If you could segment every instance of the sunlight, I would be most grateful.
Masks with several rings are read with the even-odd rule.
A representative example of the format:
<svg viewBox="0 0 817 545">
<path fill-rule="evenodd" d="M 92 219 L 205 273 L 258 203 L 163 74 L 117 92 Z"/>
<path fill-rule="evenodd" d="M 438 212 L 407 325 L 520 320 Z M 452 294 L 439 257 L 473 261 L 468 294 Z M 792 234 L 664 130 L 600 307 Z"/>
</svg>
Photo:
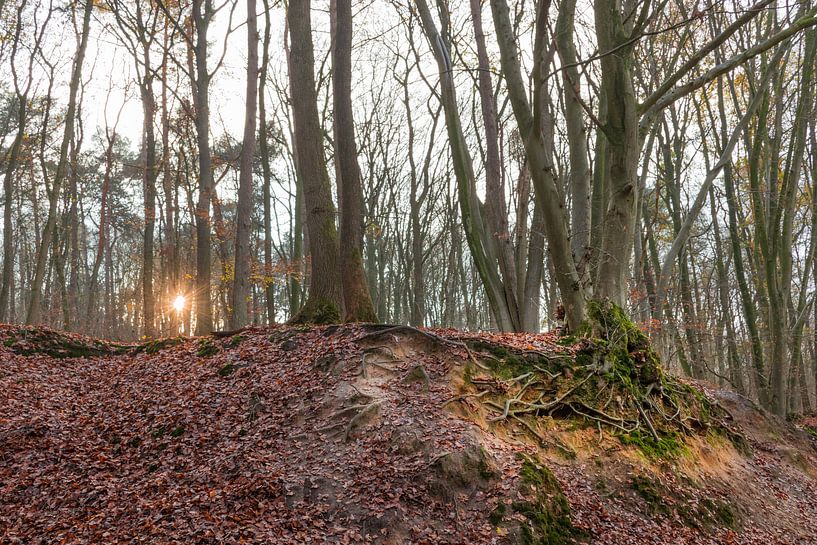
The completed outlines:
<svg viewBox="0 0 817 545">
<path fill-rule="evenodd" d="M 180 294 L 181 295 L 177 295 L 173 301 L 172 305 L 174 309 L 177 313 L 181 313 L 185 308 L 186 300 L 185 296 Z"/>
</svg>

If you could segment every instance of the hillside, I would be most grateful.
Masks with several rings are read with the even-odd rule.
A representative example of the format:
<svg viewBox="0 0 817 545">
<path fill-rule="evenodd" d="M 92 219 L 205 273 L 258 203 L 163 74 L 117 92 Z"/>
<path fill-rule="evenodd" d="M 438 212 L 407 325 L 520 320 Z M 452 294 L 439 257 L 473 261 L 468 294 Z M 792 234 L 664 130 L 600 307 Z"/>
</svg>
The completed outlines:
<svg viewBox="0 0 817 545">
<path fill-rule="evenodd" d="M 401 543 L 798 544 L 817 543 L 817 451 L 810 435 L 755 408 L 748 400 L 662 376 L 649 366 L 649 353 L 631 352 L 638 369 L 626 377 L 596 360 L 600 346 L 550 335 L 490 335 L 402 327 L 353 325 L 310 328 L 285 326 L 245 330 L 230 336 L 165 340 L 136 346 L 110 344 L 46 330 L 4 326 L 0 332 L 0 543 Z M 637 412 L 623 394 L 636 391 Z"/>
</svg>

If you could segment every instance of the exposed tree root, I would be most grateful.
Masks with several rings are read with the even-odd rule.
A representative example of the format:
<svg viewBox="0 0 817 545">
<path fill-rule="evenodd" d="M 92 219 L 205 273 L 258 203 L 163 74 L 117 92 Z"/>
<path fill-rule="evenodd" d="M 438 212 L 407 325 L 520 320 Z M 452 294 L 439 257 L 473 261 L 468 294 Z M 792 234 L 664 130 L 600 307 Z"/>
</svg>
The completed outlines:
<svg viewBox="0 0 817 545">
<path fill-rule="evenodd" d="M 737 442 L 746 443 L 728 424 L 731 416 L 693 387 L 663 373 L 658 358 L 643 333 L 613 304 L 595 302 L 590 309 L 591 320 L 585 330 L 586 337 L 579 340 L 579 350 L 566 366 L 563 354 L 557 357 L 544 351 L 521 351 L 496 343 L 486 343 L 481 339 L 472 341 L 490 369 L 489 375 L 466 376 L 470 390 L 449 400 L 446 404 L 469 399 L 477 399 L 489 414 L 488 422 L 499 423 L 504 421 L 522 426 L 542 443 L 550 443 L 529 423 L 529 418 L 545 417 L 577 419 L 598 429 L 601 438 L 606 427 L 625 442 L 642 447 L 646 452 L 667 454 L 683 448 L 681 436 L 714 430 Z M 490 353 L 481 354 L 480 348 Z"/>
<path fill-rule="evenodd" d="M 362 354 L 361 361 L 361 369 L 359 374 L 365 378 L 368 377 L 368 366 L 373 366 L 390 373 L 396 373 L 396 369 L 385 364 L 385 363 L 373 361 L 366 357 L 371 356 L 378 351 L 387 351 L 391 359 L 388 361 L 395 362 L 402 361 L 394 353 L 390 347 L 386 346 L 376 346 L 365 349 Z"/>
</svg>

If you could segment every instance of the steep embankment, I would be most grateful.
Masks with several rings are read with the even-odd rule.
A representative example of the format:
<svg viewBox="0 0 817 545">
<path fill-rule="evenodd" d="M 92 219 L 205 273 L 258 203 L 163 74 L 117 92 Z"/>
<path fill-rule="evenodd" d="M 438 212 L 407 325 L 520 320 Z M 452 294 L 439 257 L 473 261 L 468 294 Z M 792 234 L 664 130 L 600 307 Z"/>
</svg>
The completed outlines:
<svg viewBox="0 0 817 545">
<path fill-rule="evenodd" d="M 42 330 L 0 329 L 0 543 L 573 543 L 817 543 L 817 454 L 807 434 L 757 410 L 749 401 L 726 393 L 700 391 L 653 370 L 649 352 L 629 342 L 632 371 L 616 365 L 623 356 L 596 342 L 562 347 L 552 335 L 476 336 L 451 330 L 423 331 L 405 328 L 351 326 L 311 328 L 251 329 L 226 338 L 178 339 L 132 347 L 102 343 Z"/>
</svg>

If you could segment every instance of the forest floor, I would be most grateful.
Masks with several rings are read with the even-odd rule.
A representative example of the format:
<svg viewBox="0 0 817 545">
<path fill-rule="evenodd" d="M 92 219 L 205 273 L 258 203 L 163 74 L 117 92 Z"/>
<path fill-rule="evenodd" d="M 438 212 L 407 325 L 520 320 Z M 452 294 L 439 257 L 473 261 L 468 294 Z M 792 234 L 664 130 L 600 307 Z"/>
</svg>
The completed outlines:
<svg viewBox="0 0 817 545">
<path fill-rule="evenodd" d="M 799 427 L 766 414 L 742 397 L 696 385 L 730 419 L 737 442 L 710 429 L 680 435 L 672 447 L 659 452 L 634 443 L 601 422 L 560 411 L 531 420 L 501 418 L 486 401 L 507 390 L 512 381 L 492 373 L 492 364 L 530 352 L 550 360 L 573 361 L 577 351 L 552 335 L 492 335 L 399 327 L 351 325 L 309 328 L 284 326 L 246 330 L 232 336 L 165 340 L 136 346 L 105 343 L 47 330 L 0 326 L 0 543 L 298 544 L 305 543 L 482 544 L 501 543 L 698 544 L 817 544 L 817 439 L 817 427 Z"/>
</svg>

